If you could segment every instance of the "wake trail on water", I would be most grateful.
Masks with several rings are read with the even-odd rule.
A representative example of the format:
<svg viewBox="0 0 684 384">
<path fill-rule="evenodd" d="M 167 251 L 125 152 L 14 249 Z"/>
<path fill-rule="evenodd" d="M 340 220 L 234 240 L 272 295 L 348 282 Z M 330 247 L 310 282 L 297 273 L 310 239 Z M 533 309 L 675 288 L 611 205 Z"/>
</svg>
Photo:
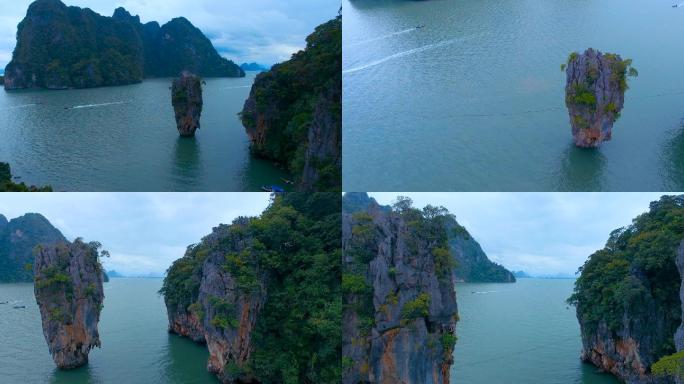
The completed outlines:
<svg viewBox="0 0 684 384">
<path fill-rule="evenodd" d="M 420 47 L 397 53 L 361 66 L 356 67 L 341 71 L 344 74 L 349 74 L 365 70 L 371 68 L 389 61 L 419 53 L 433 49 L 445 46 L 464 40 L 464 38 L 456 38 L 452 39 L 446 40 L 440 42 L 426 45 Z"/>
<path fill-rule="evenodd" d="M 115 105 L 126 104 L 127 102 L 122 101 L 119 101 L 115 102 L 110 102 L 106 103 L 94 104 L 81 105 L 70 107 L 65 107 L 65 109 L 73 109 L 94 108 Z"/>
<path fill-rule="evenodd" d="M 252 85 L 247 85 L 245 86 L 236 86 L 220 88 L 222 90 L 235 89 L 246 88 L 250 88 L 251 86 Z"/>
<path fill-rule="evenodd" d="M 391 33 L 377 37 L 349 44 L 348 47 L 356 46 L 365 44 L 376 41 L 382 40 L 412 32 L 417 30 L 419 29 L 414 27 L 408 29 L 396 32 Z"/>
</svg>

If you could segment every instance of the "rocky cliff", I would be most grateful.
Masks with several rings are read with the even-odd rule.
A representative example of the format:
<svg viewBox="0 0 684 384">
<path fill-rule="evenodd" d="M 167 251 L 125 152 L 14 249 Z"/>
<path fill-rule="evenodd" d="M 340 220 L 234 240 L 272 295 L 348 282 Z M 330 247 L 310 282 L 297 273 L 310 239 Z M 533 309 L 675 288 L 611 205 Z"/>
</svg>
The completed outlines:
<svg viewBox="0 0 684 384">
<path fill-rule="evenodd" d="M 677 250 L 684 235 L 682 220 L 684 216 L 684 196 L 664 196 L 659 201 L 650 203 L 650 211 L 635 218 L 630 226 L 613 231 L 604 249 L 595 252 L 580 269 L 581 274 L 576 282 L 574 294 L 568 301 L 576 306 L 582 337 L 583 348 L 580 358 L 590 363 L 628 383 L 674 383 L 674 378 L 663 375 L 654 375 L 658 370 L 655 363 L 675 352 L 675 334 L 682 321 L 682 303 L 680 299 L 681 278 L 676 264 Z"/>
<path fill-rule="evenodd" d="M 372 200 L 364 211 L 343 212 L 343 259 L 344 271 L 342 281 L 344 309 L 342 323 L 343 351 L 343 384 L 369 383 L 448 383 L 453 350 L 456 341 L 455 329 L 458 318 L 450 253 L 448 247 L 445 211 L 429 207 L 422 211 L 413 208 L 404 202 L 389 212 Z M 359 200 L 357 194 L 348 194 L 344 197 Z"/>
<path fill-rule="evenodd" d="M 202 88 L 201 79 L 197 76 L 187 71 L 183 71 L 178 79 L 174 80 L 172 86 L 172 104 L 174 108 L 176 122 L 178 131 L 181 136 L 188 137 L 194 136 L 196 130 L 200 128 L 200 117 L 202 110 L 203 103 L 202 96 Z"/>
<path fill-rule="evenodd" d="M 138 16 L 133 16 L 122 8 L 117 8 L 112 17 L 102 16 L 87 8 L 69 7 L 59 0 L 37 0 L 29 6 L 26 16 L 18 26 L 16 47 L 11 61 L 5 69 L 4 85 L 6 89 L 40 88 L 55 89 L 80 88 L 129 84 L 139 82 L 145 77 L 161 77 L 176 76 L 183 70 L 189 70 L 206 77 L 217 76 L 233 77 L 244 76 L 244 72 L 234 63 L 221 57 L 203 34 L 188 21 L 182 18 L 175 19 L 161 27 L 155 22 L 141 24 Z"/>
<path fill-rule="evenodd" d="M 270 71 L 258 74 L 241 114 L 241 118 L 251 142 L 251 149 L 254 154 L 274 161 L 286 167 L 296 176 L 299 190 L 337 191 L 341 188 L 341 16 L 316 28 L 315 32 L 307 38 L 306 50 L 294 54 L 290 60 L 272 67 Z"/>
<path fill-rule="evenodd" d="M 581 54 L 575 52 L 570 55 L 567 64 L 562 66 L 566 72 L 565 100 L 569 113 L 574 141 L 578 147 L 597 147 L 603 142 L 611 139 L 612 126 L 619 117 L 624 104 L 624 94 L 628 87 L 626 77 L 638 75 L 636 70 L 631 67 L 631 59 L 623 60 L 619 55 L 605 53 L 590 48 Z"/>
<path fill-rule="evenodd" d="M 62 369 L 71 369 L 87 364 L 89 351 L 95 347 L 100 347 L 98 324 L 104 298 L 103 285 L 103 271 L 98 259 L 99 255 L 99 243 L 87 243 L 77 240 L 72 243 L 65 242 L 47 246 L 39 246 L 36 251 L 34 291 L 36 299 L 40 310 L 44 335 L 55 364 Z"/>
<path fill-rule="evenodd" d="M 291 194 L 275 197 L 270 207 L 258 218 L 238 218 L 230 225 L 219 225 L 198 244 L 189 247 L 184 257 L 176 261 L 168 271 L 162 290 L 167 307 L 170 331 L 206 344 L 210 354 L 207 369 L 216 374 L 222 383 L 302 382 L 337 383 L 341 374 L 339 324 L 341 320 L 339 248 L 340 238 L 339 194 Z"/>
<path fill-rule="evenodd" d="M 0 215 L 0 282 L 28 282 L 33 281 L 34 277 L 33 267 L 34 263 L 34 248 L 40 244 L 52 244 L 66 241 L 62 233 L 51 224 L 44 216 L 34 213 L 29 213 L 9 221 L 2 215 Z"/>
</svg>

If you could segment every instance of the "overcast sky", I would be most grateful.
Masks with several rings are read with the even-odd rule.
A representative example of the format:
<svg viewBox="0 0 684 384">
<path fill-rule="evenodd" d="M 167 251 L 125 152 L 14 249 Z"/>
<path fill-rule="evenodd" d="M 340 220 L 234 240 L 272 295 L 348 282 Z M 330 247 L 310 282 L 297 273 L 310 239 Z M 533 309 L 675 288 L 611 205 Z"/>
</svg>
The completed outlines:
<svg viewBox="0 0 684 384">
<path fill-rule="evenodd" d="M 163 24 L 175 17 L 184 16 L 210 38 L 221 55 L 238 63 L 249 62 L 256 62 L 269 65 L 286 60 L 294 53 L 305 47 L 305 39 L 317 26 L 336 16 L 341 4 L 340 0 L 247 0 L 71 0 L 62 1 L 71 6 L 87 7 L 103 15 L 111 16 L 116 8 L 123 5 L 131 14 L 140 16 L 142 22 L 155 21 Z M 16 26 L 23 19 L 32 0 L 1 0 L 0 5 L 0 71 L 11 59 L 11 55 L 16 43 Z"/>
<path fill-rule="evenodd" d="M 591 253 L 603 247 L 611 231 L 630 224 L 632 219 L 639 214 L 647 211 L 650 202 L 659 198 L 662 193 L 424 193 L 370 193 L 380 204 L 391 204 L 398 195 L 410 196 L 418 208 L 428 204 L 444 206 L 450 210 L 480 244 L 491 260 L 498 262 L 511 270 L 522 270 L 535 275 L 574 274 Z"/>
<path fill-rule="evenodd" d="M 111 252 L 111 257 L 103 260 L 106 269 L 133 275 L 162 274 L 174 260 L 182 257 L 187 246 L 198 242 L 220 223 L 229 224 L 237 216 L 257 216 L 267 207 L 269 200 L 268 193 L 94 193 L 8 194 L 0 194 L 0 213 L 11 219 L 29 212 L 41 213 L 71 241 L 77 237 L 82 237 L 87 241 L 100 241 L 105 249 Z"/>
</svg>

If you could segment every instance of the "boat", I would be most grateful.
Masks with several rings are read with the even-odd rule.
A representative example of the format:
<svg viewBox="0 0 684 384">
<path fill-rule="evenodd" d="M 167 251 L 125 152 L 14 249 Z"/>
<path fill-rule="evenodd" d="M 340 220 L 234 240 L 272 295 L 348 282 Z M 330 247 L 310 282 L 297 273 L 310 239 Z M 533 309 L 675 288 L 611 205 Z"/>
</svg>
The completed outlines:
<svg viewBox="0 0 684 384">
<path fill-rule="evenodd" d="M 425 25 L 420 25 L 416 26 L 416 29 L 421 29 L 425 27 Z"/>
<path fill-rule="evenodd" d="M 284 183 L 289 185 L 293 185 L 295 184 L 294 181 L 284 178 L 281 178 L 281 179 Z"/>
<path fill-rule="evenodd" d="M 20 309 L 25 308 L 27 307 L 24 305 L 16 305 L 12 308 L 16 309 Z"/>
<path fill-rule="evenodd" d="M 679 7 L 679 4 L 676 4 L 672 5 L 672 8 L 676 8 Z"/>
<path fill-rule="evenodd" d="M 4 305 L 10 303 L 7 301 L 2 301 L 4 302 L 0 302 L 0 305 Z"/>
<path fill-rule="evenodd" d="M 270 185 L 272 186 L 262 186 L 261 189 L 266 192 L 282 193 L 286 191 L 281 187 L 274 185 Z"/>
</svg>

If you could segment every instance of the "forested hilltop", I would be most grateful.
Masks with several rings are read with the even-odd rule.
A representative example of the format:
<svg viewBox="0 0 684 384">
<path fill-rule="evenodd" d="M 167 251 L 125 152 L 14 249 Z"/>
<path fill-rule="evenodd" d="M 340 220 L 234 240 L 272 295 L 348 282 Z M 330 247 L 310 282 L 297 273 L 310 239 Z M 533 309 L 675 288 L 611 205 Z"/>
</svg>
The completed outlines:
<svg viewBox="0 0 684 384">
<path fill-rule="evenodd" d="M 314 33 L 307 37 L 307 48 L 293 55 L 290 60 L 273 66 L 271 70 L 258 75 L 240 115 L 251 141 L 251 149 L 254 154 L 274 161 L 286 167 L 297 177 L 298 190 L 341 191 L 341 80 L 342 20 L 340 16 L 317 27 Z"/>
<path fill-rule="evenodd" d="M 682 305 L 680 297 L 681 277 L 680 273 L 684 273 L 684 196 L 664 196 L 659 200 L 651 203 L 649 211 L 635 218 L 631 225 L 612 231 L 604 248 L 594 253 L 579 270 L 580 275 L 576 282 L 574 292 L 568 301 L 576 306 L 577 314 L 581 329 L 583 346 L 582 359 L 587 361 L 629 383 L 675 383 L 680 372 L 682 354 L 674 358 L 669 356 L 684 349 L 684 332 L 676 332 L 682 323 Z"/>
<path fill-rule="evenodd" d="M 33 266 L 34 262 L 34 249 L 39 245 L 47 245 L 66 242 L 65 238 L 60 231 L 51 224 L 44 216 L 34 213 L 29 213 L 9 221 L 0 213 L 0 282 L 31 282 L 34 278 Z"/>
<path fill-rule="evenodd" d="M 230 225 L 219 225 L 199 243 L 189 247 L 184 257 L 174 262 L 168 272 L 161 290 L 167 307 L 170 331 L 207 344 L 210 355 L 208 367 L 224 383 L 339 383 L 341 375 L 341 237 L 340 195 L 336 193 L 290 193 L 274 197 L 271 204 L 260 217 L 240 217 Z"/>
<path fill-rule="evenodd" d="M 220 56 L 209 40 L 185 18 L 177 18 L 160 27 L 157 22 L 141 24 L 139 16 L 133 16 L 122 8 L 117 8 L 112 17 L 102 16 L 87 8 L 69 7 L 59 0 L 36 0 L 29 7 L 25 18 L 19 23 L 17 31 L 17 44 L 11 61 L 5 69 L 4 84 L 6 89 L 38 88 L 57 89 L 98 87 L 136 83 L 147 77 L 167 77 L 176 76 L 184 69 L 206 77 L 235 77 L 244 76 L 244 72 L 234 63 Z"/>
</svg>

